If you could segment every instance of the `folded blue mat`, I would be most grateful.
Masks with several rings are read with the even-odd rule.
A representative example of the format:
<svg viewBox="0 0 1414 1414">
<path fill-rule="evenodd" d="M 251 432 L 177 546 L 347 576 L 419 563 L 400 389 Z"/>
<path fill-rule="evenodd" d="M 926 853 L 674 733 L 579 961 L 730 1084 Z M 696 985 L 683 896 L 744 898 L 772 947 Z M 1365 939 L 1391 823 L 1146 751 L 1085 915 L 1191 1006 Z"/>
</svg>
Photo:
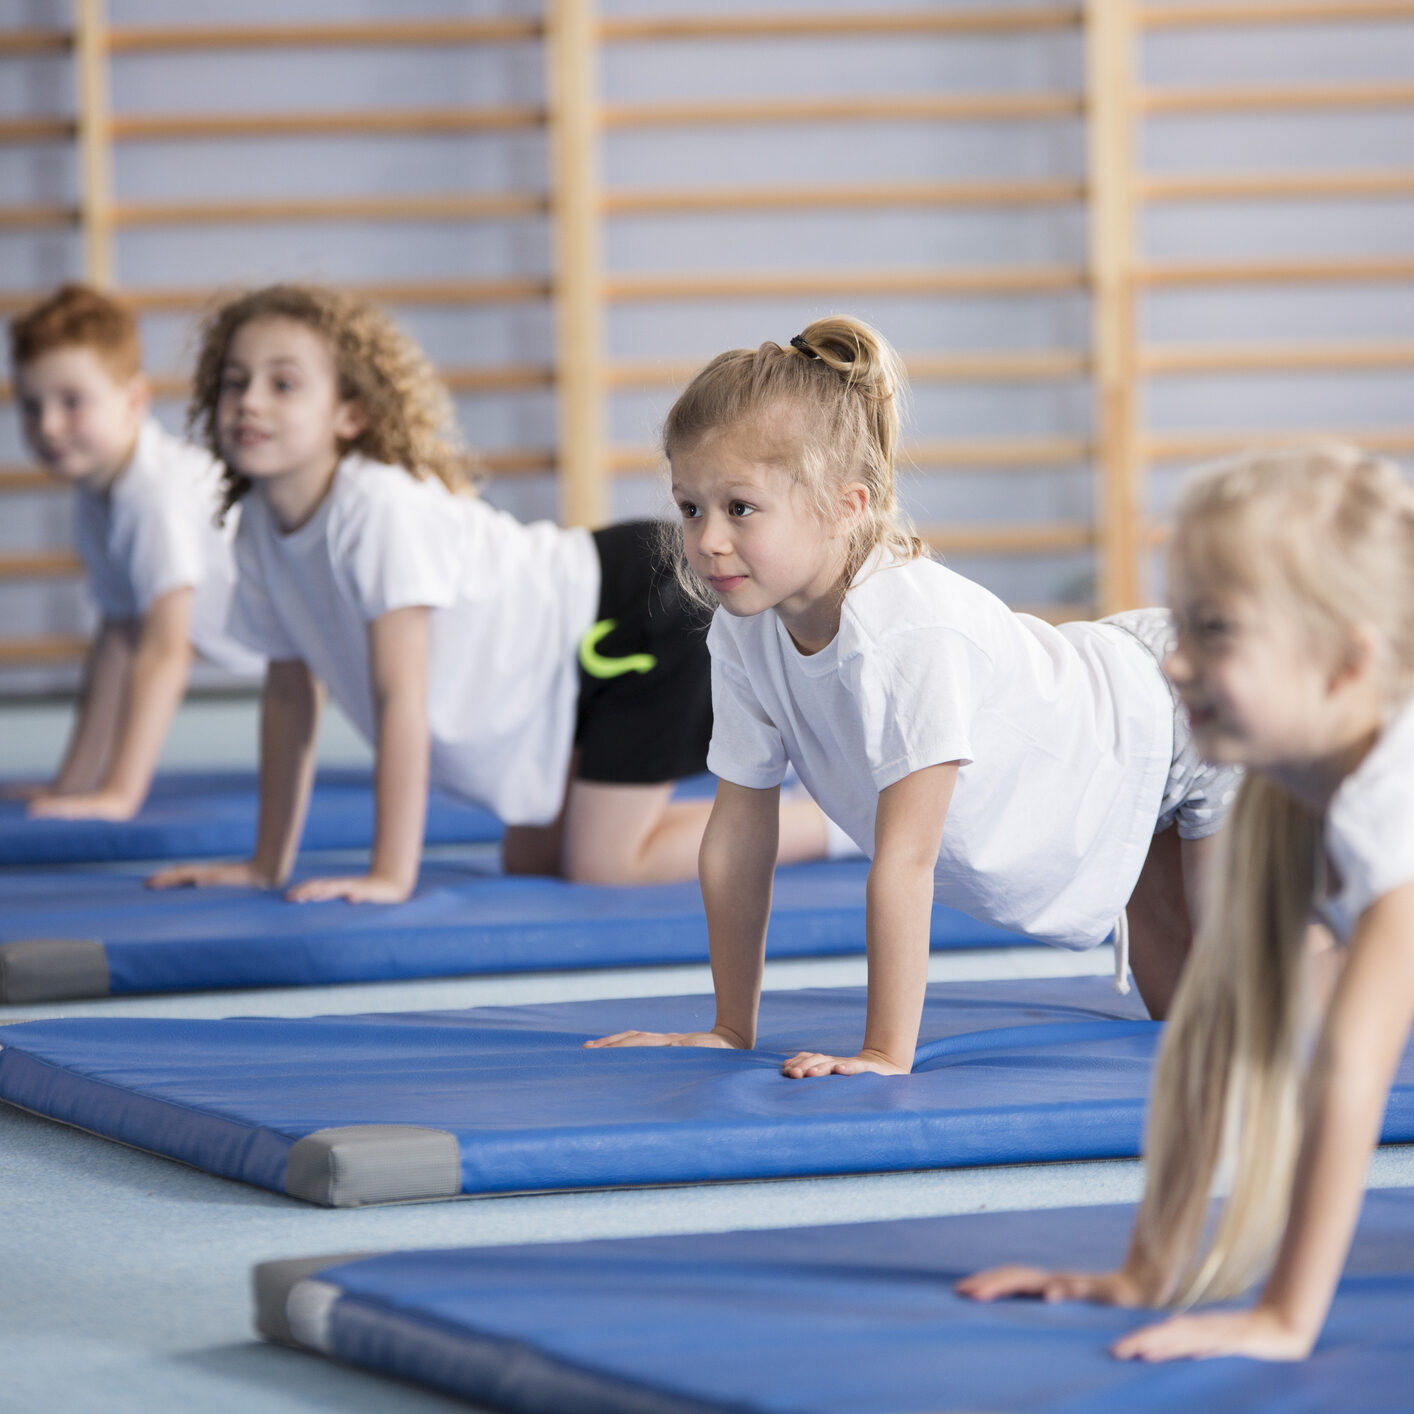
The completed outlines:
<svg viewBox="0 0 1414 1414">
<path fill-rule="evenodd" d="M 1023 1411 L 1038 1414 L 1405 1414 L 1414 1402 L 1414 1192 L 1371 1192 L 1325 1331 L 1310 1359 L 1296 1366 L 1235 1359 L 1151 1365 L 1113 1360 L 1106 1347 L 1121 1335 L 1155 1319 L 1155 1313 L 1018 1301 L 979 1306 L 953 1294 L 952 1283 L 978 1268 L 1018 1258 L 1055 1266 L 1112 1267 L 1121 1259 L 1134 1209 L 1116 1207 L 986 1214 L 827 1227 L 411 1253 L 270 1263 L 256 1269 L 257 1327 L 265 1336 L 522 1414 L 896 1414 Z"/>
<path fill-rule="evenodd" d="M 247 855 L 254 845 L 258 802 L 254 772 L 168 774 L 157 778 L 145 807 L 129 822 L 27 819 L 24 802 L 0 799 L 0 865 L 73 863 L 194 858 Z M 303 850 L 368 848 L 372 842 L 373 804 L 370 776 L 366 770 L 322 770 L 316 779 L 302 842 Z M 468 843 L 498 840 L 503 830 L 499 821 L 485 810 L 436 792 L 430 794 L 425 837 L 428 844 Z"/>
<path fill-rule="evenodd" d="M 142 871 L 81 873 L 72 871 L 0 875 L 0 1002 L 19 1003 L 93 996 L 236 987 L 297 986 L 463 974 L 702 962 L 708 957 L 706 925 L 697 883 L 603 889 L 542 877 L 510 877 L 447 866 L 427 865 L 413 900 L 389 907 L 334 902 L 294 905 L 275 892 L 221 889 L 152 892 L 142 886 Z M 777 873 L 768 947 L 774 957 L 848 954 L 864 952 L 866 862 L 851 860 L 790 866 Z M 933 948 L 1015 945 L 1027 940 L 938 906 L 931 922 Z"/>
<path fill-rule="evenodd" d="M 581 1049 L 583 1040 L 624 1029 L 701 1029 L 713 1019 L 712 999 L 696 996 L 310 1019 L 203 1020 L 98 1018 L 39 1021 L 0 1027 L 0 1100 L 217 1174 L 339 1207 L 392 1199 L 863 1172 L 1136 1155 L 1157 1031 L 1135 996 L 1118 997 L 1101 977 L 930 986 L 914 1074 L 791 1081 L 778 1074 L 782 1058 L 807 1045 L 851 1054 L 863 1039 L 863 988 L 769 992 L 762 998 L 760 1048 L 751 1052 L 690 1048 Z M 1414 1139 L 1414 1066 L 1406 1060 L 1390 1108 L 1386 1139 Z"/>
</svg>

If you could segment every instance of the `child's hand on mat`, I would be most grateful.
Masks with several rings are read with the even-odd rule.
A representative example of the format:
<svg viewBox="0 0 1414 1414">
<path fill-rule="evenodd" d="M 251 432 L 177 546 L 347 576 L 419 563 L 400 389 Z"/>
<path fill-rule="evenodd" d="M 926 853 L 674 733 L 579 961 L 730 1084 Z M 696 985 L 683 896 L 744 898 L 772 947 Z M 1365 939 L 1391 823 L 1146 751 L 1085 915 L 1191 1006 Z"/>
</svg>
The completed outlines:
<svg viewBox="0 0 1414 1414">
<path fill-rule="evenodd" d="M 1060 1272 L 1019 1264 L 1012 1264 L 981 1271 L 956 1283 L 955 1290 L 961 1295 L 983 1302 L 1010 1297 L 1033 1297 L 1049 1302 L 1078 1301 L 1127 1307 L 1141 1304 L 1142 1297 L 1137 1283 L 1123 1270 L 1102 1273 Z"/>
<path fill-rule="evenodd" d="M 637 1047 L 661 1047 L 665 1046 L 751 1049 L 745 1040 L 724 1029 L 686 1033 L 659 1033 L 631 1030 L 584 1042 L 584 1048 Z"/>
<path fill-rule="evenodd" d="M 290 901 L 300 903 L 343 899 L 353 903 L 395 904 L 405 901 L 413 893 L 411 885 L 384 876 L 368 875 L 310 879 L 290 889 L 285 896 Z"/>
<path fill-rule="evenodd" d="M 1307 1358 L 1314 1344 L 1314 1333 L 1298 1331 L 1267 1306 L 1243 1311 L 1221 1311 L 1179 1315 L 1136 1331 L 1115 1342 L 1110 1352 L 1118 1358 L 1157 1362 L 1184 1358 L 1199 1359 L 1235 1355 L 1270 1361 L 1298 1361 Z"/>
<path fill-rule="evenodd" d="M 146 879 L 147 888 L 164 889 L 183 887 L 210 887 L 223 886 L 267 889 L 275 886 L 277 882 L 258 869 L 254 861 L 185 864 L 168 867 Z"/>
<path fill-rule="evenodd" d="M 833 1074 L 848 1075 L 871 1073 L 886 1075 L 910 1074 L 910 1067 L 900 1065 L 881 1053 L 862 1050 L 857 1056 L 839 1057 L 822 1053 L 800 1052 L 788 1059 L 782 1066 L 782 1073 L 789 1078 L 807 1078 Z"/>
<path fill-rule="evenodd" d="M 110 791 L 95 791 L 71 794 L 37 793 L 30 799 L 27 814 L 33 818 L 84 819 L 123 821 L 131 819 L 139 810 L 139 803 Z"/>
</svg>

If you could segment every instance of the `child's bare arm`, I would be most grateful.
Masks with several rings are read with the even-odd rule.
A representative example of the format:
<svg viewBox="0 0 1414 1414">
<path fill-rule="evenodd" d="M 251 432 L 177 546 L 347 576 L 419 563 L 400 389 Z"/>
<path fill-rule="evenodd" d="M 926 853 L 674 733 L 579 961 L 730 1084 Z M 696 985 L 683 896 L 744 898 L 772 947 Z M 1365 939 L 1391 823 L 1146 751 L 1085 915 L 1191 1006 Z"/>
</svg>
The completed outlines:
<svg viewBox="0 0 1414 1414">
<path fill-rule="evenodd" d="M 1152 1361 L 1233 1354 L 1273 1360 L 1305 1359 L 1317 1340 L 1343 1268 L 1362 1201 L 1370 1155 L 1376 1145 L 1390 1086 L 1414 1020 L 1414 883 L 1382 896 L 1368 909 L 1358 925 L 1323 1028 L 1308 1085 L 1305 1128 L 1287 1224 L 1275 1266 L 1259 1301 L 1251 1310 L 1183 1315 L 1137 1331 L 1116 1344 L 1115 1355 Z"/>
<path fill-rule="evenodd" d="M 365 875 L 310 879 L 290 891 L 289 898 L 301 902 L 343 898 L 356 902 L 397 903 L 413 893 L 419 870 L 427 804 L 430 742 L 427 705 L 429 610 L 416 606 L 390 611 L 369 624 L 370 665 L 377 723 L 375 774 L 375 832 L 369 870 Z"/>
<path fill-rule="evenodd" d="M 75 716 L 61 763 L 50 784 L 5 789 L 4 796 L 34 801 L 53 796 L 95 790 L 101 782 L 113 750 L 132 653 L 136 627 L 131 621 L 103 620 L 86 653 Z"/>
<path fill-rule="evenodd" d="M 262 695 L 260 734 L 260 802 L 255 853 L 248 861 L 178 865 L 160 872 L 148 879 L 149 887 L 232 885 L 271 888 L 281 884 L 292 869 L 306 814 L 314 775 L 316 736 L 322 700 L 322 688 L 303 661 L 291 660 L 268 663 Z"/>
<path fill-rule="evenodd" d="M 130 819 L 145 802 L 169 728 L 185 693 L 191 659 L 190 636 L 192 590 L 184 585 L 160 595 L 136 624 L 130 656 L 113 641 L 125 636 L 126 625 L 100 631 L 103 656 L 96 655 L 94 679 L 84 695 L 84 704 L 65 772 L 76 765 L 86 776 L 102 754 L 98 783 L 89 789 L 71 786 L 63 794 L 39 797 L 31 804 L 31 814 L 65 818 Z"/>
<path fill-rule="evenodd" d="M 716 798 L 699 853 L 699 878 L 706 912 L 717 1015 L 711 1031 L 686 1033 L 622 1032 L 587 1043 L 588 1047 L 678 1045 L 750 1048 L 754 1045 L 774 868 L 779 838 L 779 789 L 753 790 L 724 780 L 718 782 Z"/>
<path fill-rule="evenodd" d="M 958 768 L 956 761 L 917 770 L 881 792 L 876 813 L 875 850 L 867 891 L 868 998 L 864 1046 L 851 1058 L 804 1051 L 788 1059 L 782 1071 L 792 1078 L 867 1072 L 898 1074 L 911 1071 L 925 995 L 935 868 Z"/>
</svg>

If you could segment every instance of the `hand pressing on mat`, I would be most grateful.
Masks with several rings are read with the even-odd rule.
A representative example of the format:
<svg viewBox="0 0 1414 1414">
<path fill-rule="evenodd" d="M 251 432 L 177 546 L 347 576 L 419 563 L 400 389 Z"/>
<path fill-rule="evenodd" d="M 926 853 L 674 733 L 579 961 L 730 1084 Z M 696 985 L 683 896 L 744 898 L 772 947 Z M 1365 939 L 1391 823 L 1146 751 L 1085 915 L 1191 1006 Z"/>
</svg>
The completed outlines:
<svg viewBox="0 0 1414 1414">
<path fill-rule="evenodd" d="M 719 1027 L 709 1031 L 682 1033 L 660 1033 L 630 1030 L 584 1042 L 584 1048 L 641 1047 L 664 1047 L 668 1046 L 717 1048 L 750 1049 L 750 1043 L 726 1028 Z"/>
<path fill-rule="evenodd" d="M 289 901 L 300 903 L 341 899 L 354 903 L 393 904 L 403 902 L 410 896 L 413 886 L 398 879 L 372 874 L 357 876 L 331 877 L 306 880 L 290 889 L 285 896 Z"/>
<path fill-rule="evenodd" d="M 1157 1362 L 1186 1358 L 1199 1359 L 1236 1355 L 1271 1361 L 1298 1361 L 1307 1358 L 1315 1342 L 1315 1332 L 1296 1328 L 1271 1307 L 1260 1305 L 1250 1310 L 1182 1314 L 1133 1332 L 1113 1344 L 1110 1352 L 1118 1358 Z"/>
<path fill-rule="evenodd" d="M 231 862 L 206 862 L 175 865 L 161 870 L 146 879 L 146 887 L 159 890 L 186 887 L 241 887 L 267 889 L 275 888 L 280 881 L 253 860 Z"/>
<path fill-rule="evenodd" d="M 116 821 L 127 821 L 137 814 L 141 801 L 111 790 L 97 790 L 67 794 L 43 792 L 30 797 L 27 814 L 32 818 L 74 819 Z"/>
<path fill-rule="evenodd" d="M 1142 1304 L 1143 1296 L 1139 1282 L 1125 1270 L 1096 1273 L 1056 1271 L 1022 1264 L 1011 1264 L 979 1272 L 956 1283 L 955 1289 L 960 1295 L 984 1302 L 1013 1297 L 1031 1297 L 1049 1302 L 1084 1301 L 1096 1304 L 1128 1307 Z"/>
<path fill-rule="evenodd" d="M 910 1066 L 901 1064 L 885 1055 L 865 1049 L 855 1056 L 843 1057 L 811 1052 L 799 1052 L 782 1065 L 782 1074 L 791 1078 L 808 1078 L 829 1075 L 851 1075 L 867 1073 L 886 1075 L 910 1074 Z"/>
</svg>

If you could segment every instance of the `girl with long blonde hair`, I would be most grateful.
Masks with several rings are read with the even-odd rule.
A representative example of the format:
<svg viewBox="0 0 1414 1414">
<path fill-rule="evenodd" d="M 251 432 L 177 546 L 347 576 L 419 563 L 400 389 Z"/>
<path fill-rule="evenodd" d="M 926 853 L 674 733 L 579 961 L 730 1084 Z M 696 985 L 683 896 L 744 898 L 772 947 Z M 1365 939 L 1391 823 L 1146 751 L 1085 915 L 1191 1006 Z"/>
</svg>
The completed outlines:
<svg viewBox="0 0 1414 1414">
<path fill-rule="evenodd" d="M 1280 1360 L 1305 1358 L 1320 1332 L 1347 1253 L 1392 1077 L 1414 1021 L 1414 489 L 1395 466 L 1341 446 L 1256 454 L 1198 476 L 1181 500 L 1170 558 L 1170 594 L 1181 635 L 1166 668 L 1187 704 L 1195 736 L 1206 758 L 1247 768 L 1215 867 L 1201 927 L 1163 1039 L 1149 1110 L 1146 1189 L 1125 1263 L 1111 1274 L 1059 1273 L 1012 1265 L 970 1277 L 959 1289 L 981 1300 L 1011 1295 L 1179 1308 L 1234 1297 L 1271 1267 L 1257 1304 L 1247 1310 L 1177 1315 L 1119 1340 L 1116 1355 L 1150 1360 L 1233 1354 Z M 1320 1006 L 1323 957 L 1311 948 L 1313 919 L 1327 925 L 1344 957 L 1328 1006 Z M 1212 1199 L 1227 1190 L 1211 1223 Z"/>
<path fill-rule="evenodd" d="M 868 1008 L 862 1047 L 852 1056 L 802 1051 L 783 1065 L 788 1078 L 911 1070 L 926 984 L 933 900 L 1065 948 L 1101 943 L 1127 906 L 1135 978 L 1152 1013 L 1162 1015 L 1191 938 L 1187 898 L 1233 788 L 1233 771 L 1197 762 L 1158 661 L 1172 627 L 1162 610 L 1059 628 L 1008 608 L 992 594 L 928 557 L 899 509 L 895 477 L 905 380 L 897 356 L 878 332 L 852 317 L 827 316 L 787 342 L 724 353 L 700 371 L 670 412 L 664 434 L 688 571 L 711 601 L 714 725 L 709 764 L 720 782 L 698 863 L 718 1002 L 712 1031 L 677 1034 L 624 1032 L 592 1044 L 750 1047 L 754 1043 L 780 785 L 790 764 L 829 816 L 871 860 L 867 891 Z"/>
</svg>

